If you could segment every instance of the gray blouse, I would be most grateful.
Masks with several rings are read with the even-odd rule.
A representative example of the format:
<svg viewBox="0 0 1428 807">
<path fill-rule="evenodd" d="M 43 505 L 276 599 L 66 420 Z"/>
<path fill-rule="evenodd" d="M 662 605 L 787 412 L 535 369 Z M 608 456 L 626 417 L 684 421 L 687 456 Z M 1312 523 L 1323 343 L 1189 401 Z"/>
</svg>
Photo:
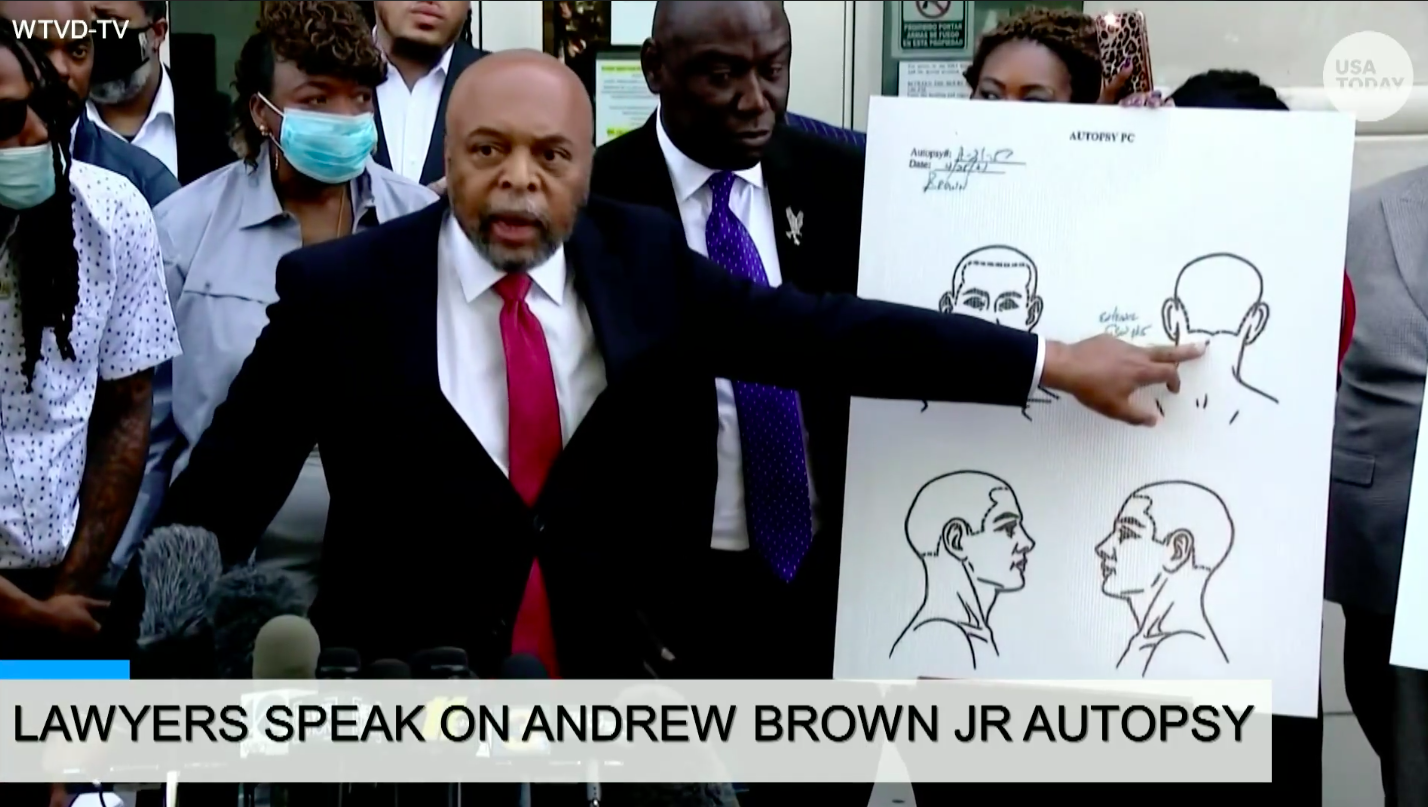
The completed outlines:
<svg viewBox="0 0 1428 807">
<path fill-rule="evenodd" d="M 276 300 L 276 268 L 280 257 L 302 246 L 299 221 L 283 210 L 271 181 L 267 144 L 253 169 L 241 161 L 206 175 L 168 198 L 156 208 L 168 285 L 184 355 L 172 361 L 171 425 L 156 424 L 155 438 L 173 440 L 175 445 L 155 447 L 173 459 L 171 479 L 183 472 L 196 445 L 267 322 L 267 307 Z M 329 498 L 316 450 L 292 493 L 260 544 L 257 556 L 291 571 L 305 584 L 313 587 Z M 350 183 L 357 230 L 365 229 L 426 207 L 437 199 L 435 193 L 368 160 L 366 172 Z"/>
</svg>

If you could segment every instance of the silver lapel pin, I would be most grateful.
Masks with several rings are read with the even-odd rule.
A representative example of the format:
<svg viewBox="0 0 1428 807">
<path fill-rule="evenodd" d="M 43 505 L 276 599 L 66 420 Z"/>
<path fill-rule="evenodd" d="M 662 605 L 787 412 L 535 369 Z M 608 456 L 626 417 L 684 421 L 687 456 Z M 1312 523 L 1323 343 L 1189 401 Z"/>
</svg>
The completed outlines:
<svg viewBox="0 0 1428 807">
<path fill-rule="evenodd" d="M 804 218 L 803 212 L 799 212 L 795 213 L 791 207 L 785 210 L 787 220 L 790 228 L 786 233 L 786 237 L 790 238 L 795 245 L 801 245 L 802 229 Z"/>
</svg>

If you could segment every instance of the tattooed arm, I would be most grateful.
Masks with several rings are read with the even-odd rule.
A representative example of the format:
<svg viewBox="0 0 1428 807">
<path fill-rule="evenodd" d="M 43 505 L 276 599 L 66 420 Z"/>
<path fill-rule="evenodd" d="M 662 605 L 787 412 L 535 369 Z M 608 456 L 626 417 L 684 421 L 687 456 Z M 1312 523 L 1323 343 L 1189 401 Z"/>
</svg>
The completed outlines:
<svg viewBox="0 0 1428 807">
<path fill-rule="evenodd" d="M 74 536 L 56 582 L 55 594 L 88 594 L 104 572 L 131 513 L 144 472 L 147 454 L 152 403 L 152 370 L 145 370 L 123 378 L 99 381 L 89 427 L 87 459 L 81 484 L 79 516 Z"/>
</svg>

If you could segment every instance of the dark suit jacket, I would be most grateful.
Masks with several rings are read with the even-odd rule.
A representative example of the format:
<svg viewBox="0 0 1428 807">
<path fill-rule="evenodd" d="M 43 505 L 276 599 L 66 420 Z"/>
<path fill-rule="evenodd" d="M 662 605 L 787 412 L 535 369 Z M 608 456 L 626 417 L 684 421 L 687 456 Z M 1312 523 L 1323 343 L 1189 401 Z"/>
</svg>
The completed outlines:
<svg viewBox="0 0 1428 807">
<path fill-rule="evenodd" d="M 444 146 L 445 122 L 449 99 L 454 85 L 463 71 L 481 57 L 487 55 L 486 51 L 474 48 L 463 39 L 458 38 L 454 45 L 423 168 L 420 179 L 421 184 L 428 185 L 445 176 L 444 159 Z M 379 141 L 374 159 L 378 164 L 390 169 L 392 165 L 383 127 L 380 105 L 374 102 Z"/>
<path fill-rule="evenodd" d="M 782 124 L 767 147 L 762 166 L 771 201 L 782 282 L 812 294 L 856 294 L 860 243 L 864 156 L 858 148 Z M 786 643 L 789 660 L 810 665 L 798 668 L 799 677 L 831 677 L 848 435 L 849 397 L 840 390 L 824 390 L 801 396 L 804 423 L 809 435 L 810 472 L 819 495 L 823 525 L 794 582 L 788 605 L 799 610 L 797 643 Z M 658 207 L 678 218 L 678 207 L 652 116 L 645 126 L 609 142 L 597 151 L 592 182 L 594 192 L 628 202 Z M 710 427 L 710 439 L 701 451 L 709 464 L 716 463 L 717 403 L 711 379 L 705 388 L 700 408 Z M 789 212 L 803 216 L 799 243 L 792 239 Z M 755 662 L 767 666 L 769 658 Z M 708 584 L 717 590 L 718 580 Z"/>
<path fill-rule="evenodd" d="M 175 109 L 175 125 L 179 179 L 182 186 L 239 159 L 228 144 L 232 120 L 231 103 L 226 94 L 214 90 L 212 85 L 205 86 L 186 82 L 180 77 L 174 77 Z"/>
<path fill-rule="evenodd" d="M 839 395 L 1019 404 L 1024 400 L 1037 353 L 1035 337 L 974 320 L 845 296 L 753 287 L 688 250 L 679 224 L 658 211 L 593 198 L 565 248 L 579 297 L 588 309 L 609 382 L 555 464 L 536 507 L 528 509 L 440 390 L 437 367 L 437 244 L 445 202 L 345 239 L 293 252 L 281 260 L 268 324 L 167 498 L 157 523 L 202 525 L 219 535 L 227 562 L 244 560 L 286 498 L 314 444 L 319 446 L 331 495 L 321 588 L 310 615 L 326 645 L 355 647 L 366 658 L 401 657 L 426 646 L 466 647 L 478 674 L 490 675 L 509 650 L 512 627 L 533 554 L 544 569 L 563 674 L 577 678 L 679 674 L 658 661 L 662 628 L 682 615 L 649 608 L 666 601 L 708 549 L 713 478 L 710 378 L 729 377 Z M 925 373 L 928 366 L 959 366 L 959 373 Z"/>
<path fill-rule="evenodd" d="M 71 143 L 71 156 L 76 160 L 101 167 L 121 175 L 133 183 L 152 208 L 181 186 L 163 163 L 140 148 L 115 135 L 101 129 L 82 111 Z"/>
</svg>

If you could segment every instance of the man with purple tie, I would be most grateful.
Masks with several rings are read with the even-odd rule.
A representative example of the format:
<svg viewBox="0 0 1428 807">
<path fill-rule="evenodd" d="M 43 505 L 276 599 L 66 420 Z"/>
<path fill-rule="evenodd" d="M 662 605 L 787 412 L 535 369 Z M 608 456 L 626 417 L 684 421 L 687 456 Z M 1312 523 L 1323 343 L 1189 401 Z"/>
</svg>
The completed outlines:
<svg viewBox="0 0 1428 807">
<path fill-rule="evenodd" d="M 592 184 L 595 194 L 660 208 L 680 219 L 688 246 L 734 274 L 765 286 L 789 285 L 812 293 L 856 293 L 864 160 L 860 149 L 786 125 L 791 40 L 787 20 L 780 3 L 658 3 L 652 34 L 641 55 L 647 84 L 660 98 L 660 110 L 646 125 L 603 146 L 596 155 Z M 696 617 L 687 621 L 689 649 L 706 678 L 831 676 L 849 398 L 717 379 L 713 399 L 717 423 L 710 551 L 699 584 L 684 587 Z"/>
</svg>

